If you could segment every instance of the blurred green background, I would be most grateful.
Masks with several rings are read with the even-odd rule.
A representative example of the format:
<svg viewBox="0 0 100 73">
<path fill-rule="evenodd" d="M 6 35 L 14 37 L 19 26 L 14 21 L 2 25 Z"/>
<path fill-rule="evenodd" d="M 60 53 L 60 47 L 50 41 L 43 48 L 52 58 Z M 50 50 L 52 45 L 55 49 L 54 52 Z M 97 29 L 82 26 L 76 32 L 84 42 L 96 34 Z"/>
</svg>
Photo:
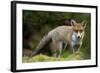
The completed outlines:
<svg viewBox="0 0 100 73">
<path fill-rule="evenodd" d="M 90 36 L 91 31 L 90 26 L 91 28 L 91 14 L 89 13 L 82 13 L 66 12 L 58 12 L 42 11 L 35 11 L 23 10 L 23 19 L 22 17 L 23 23 L 23 62 L 32 62 L 41 61 L 40 59 L 42 58 L 42 61 L 48 61 L 52 61 L 51 57 L 50 57 L 46 55 L 41 54 L 34 56 L 36 57 L 31 58 L 31 60 L 27 59 L 29 58 L 29 55 L 31 55 L 32 51 L 33 50 L 35 49 L 39 42 L 43 37 L 45 35 L 51 30 L 58 26 L 65 25 L 67 25 L 67 23 L 70 23 L 70 19 L 73 19 L 77 21 L 78 22 L 82 22 L 84 19 L 87 23 L 85 33 L 84 39 L 83 42 L 81 49 L 80 54 L 74 55 L 70 54 L 67 50 L 67 52 L 63 51 L 61 56 L 61 60 L 81 60 L 90 59 L 91 57 L 91 49 L 90 45 L 92 44 L 90 44 L 91 40 L 90 42 L 91 36 Z M 55 58 L 52 60 L 57 60 L 59 59 L 55 59 Z M 48 52 L 49 54 L 49 51 Z"/>
</svg>

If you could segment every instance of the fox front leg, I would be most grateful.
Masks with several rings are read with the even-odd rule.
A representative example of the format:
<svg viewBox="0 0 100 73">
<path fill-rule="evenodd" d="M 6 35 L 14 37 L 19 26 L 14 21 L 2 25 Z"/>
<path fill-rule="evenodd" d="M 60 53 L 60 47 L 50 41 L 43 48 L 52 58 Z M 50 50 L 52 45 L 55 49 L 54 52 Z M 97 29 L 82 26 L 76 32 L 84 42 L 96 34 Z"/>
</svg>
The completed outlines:
<svg viewBox="0 0 100 73">
<path fill-rule="evenodd" d="M 70 51 L 73 55 L 75 53 L 75 49 L 72 47 L 70 47 Z"/>
<path fill-rule="evenodd" d="M 79 55 L 80 51 L 80 47 L 81 47 L 79 43 L 77 46 L 76 44 L 77 51 L 76 49 L 76 53 L 78 53 Z"/>
<path fill-rule="evenodd" d="M 78 54 L 80 51 L 80 44 L 75 45 L 72 49 L 73 51 L 73 54 L 76 53 Z"/>
</svg>

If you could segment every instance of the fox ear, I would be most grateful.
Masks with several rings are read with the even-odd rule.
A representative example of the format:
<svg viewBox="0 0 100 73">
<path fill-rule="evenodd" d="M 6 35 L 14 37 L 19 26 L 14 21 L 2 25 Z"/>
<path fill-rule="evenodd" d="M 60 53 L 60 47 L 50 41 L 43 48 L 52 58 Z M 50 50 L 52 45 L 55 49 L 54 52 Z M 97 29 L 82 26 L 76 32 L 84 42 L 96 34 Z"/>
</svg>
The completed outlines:
<svg viewBox="0 0 100 73">
<path fill-rule="evenodd" d="M 86 21 L 82 21 L 81 23 L 84 28 L 86 28 L 87 22 Z"/>
<path fill-rule="evenodd" d="M 72 19 L 71 21 L 71 25 L 74 26 L 76 23 L 76 21 Z"/>
</svg>

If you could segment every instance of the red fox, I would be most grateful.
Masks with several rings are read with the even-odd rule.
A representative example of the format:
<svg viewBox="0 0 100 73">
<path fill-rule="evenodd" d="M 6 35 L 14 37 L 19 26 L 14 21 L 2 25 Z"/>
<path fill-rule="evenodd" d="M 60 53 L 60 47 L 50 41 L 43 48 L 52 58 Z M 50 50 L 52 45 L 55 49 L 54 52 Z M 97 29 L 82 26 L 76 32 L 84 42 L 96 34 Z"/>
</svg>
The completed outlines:
<svg viewBox="0 0 100 73">
<path fill-rule="evenodd" d="M 38 51 L 42 49 L 43 47 L 44 49 L 45 44 L 46 46 L 48 42 L 52 42 L 50 43 L 54 46 L 51 47 L 55 47 L 52 49 L 56 51 L 54 52 L 53 56 L 56 57 L 60 57 L 61 55 L 62 50 L 66 48 L 66 47 L 70 49 L 73 53 L 78 52 L 79 52 L 80 48 L 82 44 L 82 41 L 85 33 L 86 23 L 85 25 L 84 21 L 80 23 L 78 23 L 74 20 L 71 20 L 71 26 L 66 26 L 62 25 L 64 26 L 59 26 L 52 30 L 45 36 L 43 38 L 40 42 L 36 48 L 37 49 L 32 52 L 32 56 L 36 55 Z"/>
</svg>

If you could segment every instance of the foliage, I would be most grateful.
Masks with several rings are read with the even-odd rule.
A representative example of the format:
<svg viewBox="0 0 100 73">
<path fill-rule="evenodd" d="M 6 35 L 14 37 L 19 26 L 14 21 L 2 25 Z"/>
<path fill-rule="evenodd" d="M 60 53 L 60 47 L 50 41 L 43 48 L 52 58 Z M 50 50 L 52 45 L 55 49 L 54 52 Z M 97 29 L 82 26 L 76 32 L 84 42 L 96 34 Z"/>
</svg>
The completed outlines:
<svg viewBox="0 0 100 73">
<path fill-rule="evenodd" d="M 59 58 L 51 57 L 41 54 L 37 55 L 33 57 L 24 56 L 22 61 L 24 62 L 22 63 L 26 63 L 37 62 L 43 62 L 56 61 L 64 61 L 77 60 L 82 60 L 83 59 L 82 56 L 84 54 L 81 53 L 79 54 L 71 54 L 64 58 L 64 57 Z"/>
</svg>

